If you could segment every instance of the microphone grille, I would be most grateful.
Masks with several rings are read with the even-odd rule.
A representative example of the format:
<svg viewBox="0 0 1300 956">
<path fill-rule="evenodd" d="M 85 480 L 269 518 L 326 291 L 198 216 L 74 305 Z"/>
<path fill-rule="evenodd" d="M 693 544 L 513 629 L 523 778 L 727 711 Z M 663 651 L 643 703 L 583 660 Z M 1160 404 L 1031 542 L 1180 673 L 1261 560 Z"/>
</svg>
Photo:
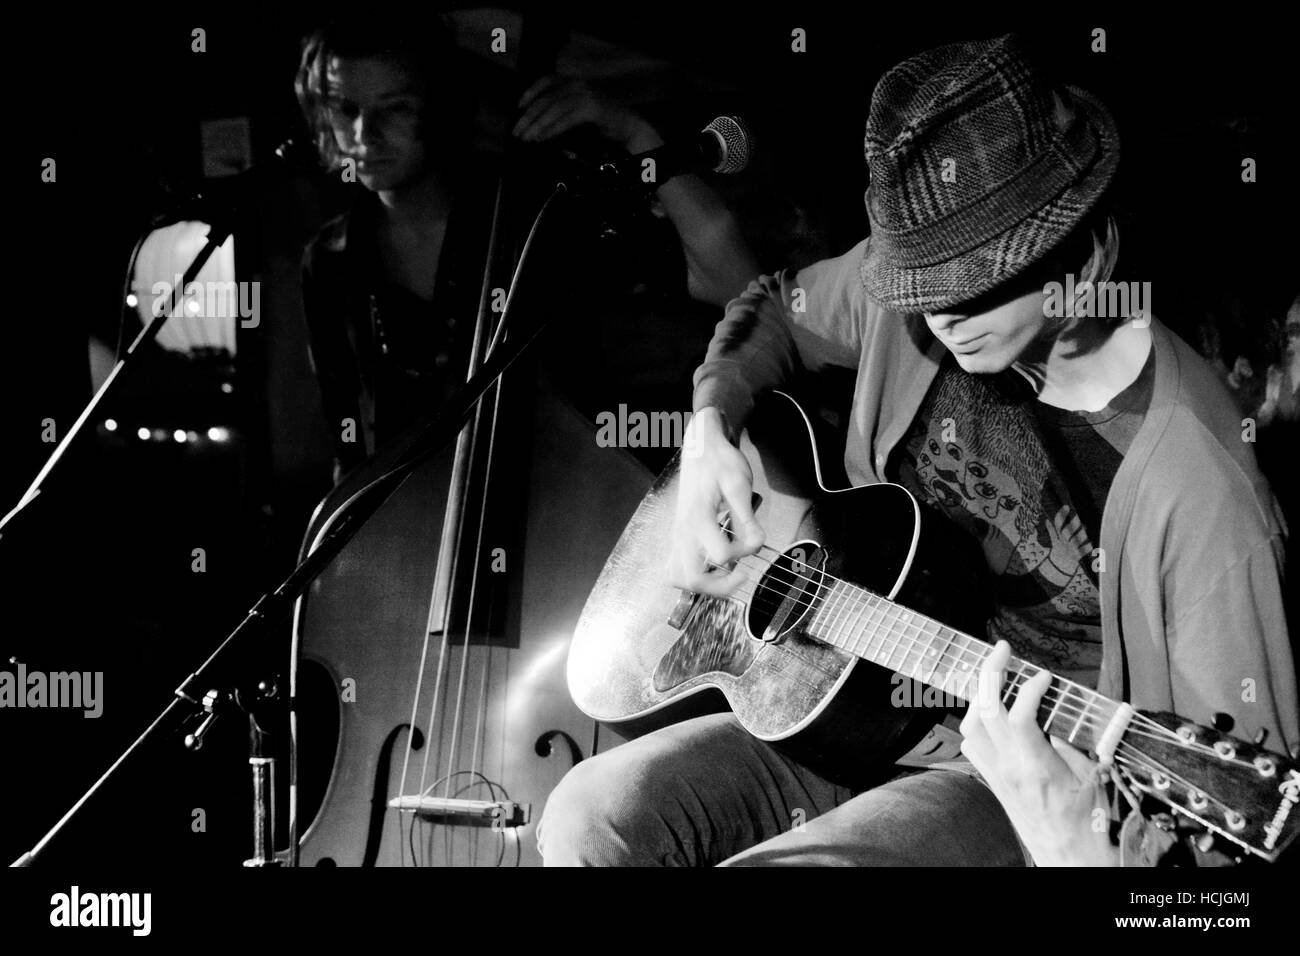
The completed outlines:
<svg viewBox="0 0 1300 956">
<path fill-rule="evenodd" d="M 721 147 L 719 163 L 713 168 L 714 172 L 729 174 L 739 173 L 748 166 L 751 154 L 752 138 L 749 128 L 742 118 L 735 116 L 719 116 L 705 127 L 705 132 L 712 132 L 718 139 Z"/>
</svg>

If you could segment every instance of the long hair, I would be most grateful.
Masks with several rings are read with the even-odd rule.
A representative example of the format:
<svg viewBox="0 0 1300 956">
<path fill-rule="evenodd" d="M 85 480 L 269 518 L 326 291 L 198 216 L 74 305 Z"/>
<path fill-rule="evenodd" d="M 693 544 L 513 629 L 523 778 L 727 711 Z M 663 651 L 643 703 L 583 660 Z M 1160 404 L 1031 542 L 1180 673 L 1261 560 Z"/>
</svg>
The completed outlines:
<svg viewBox="0 0 1300 956">
<path fill-rule="evenodd" d="M 403 60 L 422 78 L 424 110 L 420 118 L 421 138 L 431 146 L 436 134 L 441 149 L 460 147 L 467 139 L 476 103 L 461 75 L 463 64 L 450 26 L 438 15 L 416 23 L 403 22 L 401 18 L 373 13 L 368 16 L 356 14 L 324 24 L 305 37 L 293 88 L 304 117 L 324 168 L 335 169 L 342 163 L 329 119 L 328 65 L 336 57 L 391 57 Z"/>
<path fill-rule="evenodd" d="M 1089 287 L 1095 292 L 1098 286 L 1115 278 L 1119 261 L 1120 241 L 1120 228 L 1117 215 L 1106 196 L 1098 204 L 1070 234 L 1052 254 L 1049 261 L 1064 266 L 1075 275 L 1075 295 L 1072 301 L 1064 303 L 1061 320 L 1066 321 L 1075 317 Z M 1113 325 L 1121 324 L 1128 319 L 1124 316 L 1108 316 L 1107 321 Z"/>
</svg>

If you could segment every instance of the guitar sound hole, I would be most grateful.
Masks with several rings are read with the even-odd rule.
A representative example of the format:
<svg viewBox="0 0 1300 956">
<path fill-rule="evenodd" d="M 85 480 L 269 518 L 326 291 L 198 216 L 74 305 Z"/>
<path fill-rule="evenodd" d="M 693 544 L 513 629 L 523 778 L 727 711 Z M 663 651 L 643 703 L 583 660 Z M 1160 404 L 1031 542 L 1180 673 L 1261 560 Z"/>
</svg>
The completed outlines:
<svg viewBox="0 0 1300 956">
<path fill-rule="evenodd" d="M 824 549 L 811 542 L 801 542 L 787 549 L 772 563 L 759 581 L 749 605 L 748 622 L 751 635 L 766 642 L 778 641 L 808 615 L 821 589 L 827 555 Z"/>
</svg>

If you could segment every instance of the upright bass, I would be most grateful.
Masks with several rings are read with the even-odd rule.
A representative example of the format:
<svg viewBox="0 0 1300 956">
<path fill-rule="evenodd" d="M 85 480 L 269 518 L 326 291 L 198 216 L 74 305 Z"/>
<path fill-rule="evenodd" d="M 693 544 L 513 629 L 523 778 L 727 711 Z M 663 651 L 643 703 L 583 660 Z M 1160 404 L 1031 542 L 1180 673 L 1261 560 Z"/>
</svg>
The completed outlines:
<svg viewBox="0 0 1300 956">
<path fill-rule="evenodd" d="M 300 600 L 294 614 L 297 814 L 289 829 L 297 833 L 300 865 L 515 865 L 540 863 L 532 831 L 547 796 L 567 770 L 597 747 L 597 725 L 573 705 L 563 676 L 568 641 L 602 564 L 652 477 L 624 450 L 597 447 L 592 424 L 553 389 L 535 366 L 513 369 L 484 395 L 456 443 L 414 469 Z M 491 240 L 470 353 L 469 376 L 510 332 L 489 303 L 514 266 L 505 224 L 509 183 L 499 184 Z M 314 547 L 347 502 L 391 468 L 405 450 L 400 440 L 349 473 L 316 509 L 304 539 L 304 553 Z"/>
</svg>

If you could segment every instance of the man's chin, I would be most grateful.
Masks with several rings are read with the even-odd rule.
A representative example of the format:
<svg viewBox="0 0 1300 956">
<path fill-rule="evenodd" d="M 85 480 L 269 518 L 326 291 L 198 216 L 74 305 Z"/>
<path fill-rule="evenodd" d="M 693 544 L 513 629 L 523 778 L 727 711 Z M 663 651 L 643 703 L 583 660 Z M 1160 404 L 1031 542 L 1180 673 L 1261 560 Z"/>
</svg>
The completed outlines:
<svg viewBox="0 0 1300 956">
<path fill-rule="evenodd" d="M 1002 360 L 997 356 L 978 351 L 969 353 L 961 354 L 954 352 L 954 357 L 959 367 L 970 374 L 995 374 L 1004 370 L 1008 367 L 1009 363 Z"/>
</svg>

